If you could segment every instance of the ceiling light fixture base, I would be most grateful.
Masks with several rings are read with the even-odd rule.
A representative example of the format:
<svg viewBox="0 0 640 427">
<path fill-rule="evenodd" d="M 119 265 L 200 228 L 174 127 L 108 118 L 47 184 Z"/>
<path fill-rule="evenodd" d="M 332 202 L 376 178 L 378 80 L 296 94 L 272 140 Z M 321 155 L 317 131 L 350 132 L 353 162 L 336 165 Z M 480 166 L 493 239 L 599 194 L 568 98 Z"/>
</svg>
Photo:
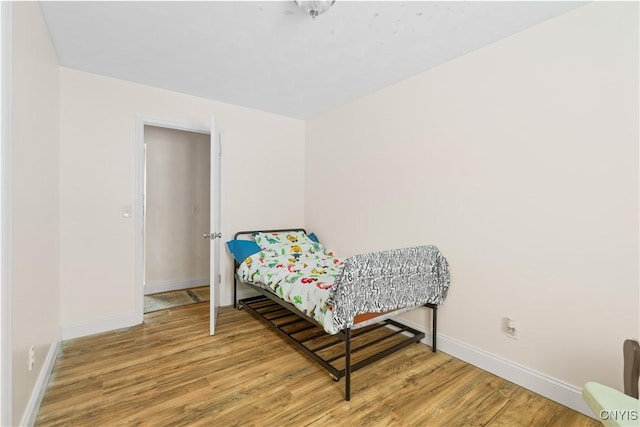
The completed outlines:
<svg viewBox="0 0 640 427">
<path fill-rule="evenodd" d="M 294 0 L 295 4 L 301 9 L 315 20 L 317 16 L 326 12 L 332 7 L 336 0 Z"/>
</svg>

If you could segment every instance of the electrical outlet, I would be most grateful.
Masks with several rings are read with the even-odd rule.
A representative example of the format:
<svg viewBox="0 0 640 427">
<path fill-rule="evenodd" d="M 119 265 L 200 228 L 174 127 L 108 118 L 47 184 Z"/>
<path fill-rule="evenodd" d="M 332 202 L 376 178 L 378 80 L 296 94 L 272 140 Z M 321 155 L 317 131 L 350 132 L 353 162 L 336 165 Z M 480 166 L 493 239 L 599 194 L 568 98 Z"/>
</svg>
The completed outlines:
<svg viewBox="0 0 640 427">
<path fill-rule="evenodd" d="M 35 364 L 35 349 L 33 345 L 31 345 L 29 350 L 28 359 L 28 370 L 31 371 L 32 371 Z"/>
<path fill-rule="evenodd" d="M 517 340 L 519 339 L 519 323 L 513 319 L 507 316 L 506 321 L 506 333 L 507 337 Z"/>
</svg>

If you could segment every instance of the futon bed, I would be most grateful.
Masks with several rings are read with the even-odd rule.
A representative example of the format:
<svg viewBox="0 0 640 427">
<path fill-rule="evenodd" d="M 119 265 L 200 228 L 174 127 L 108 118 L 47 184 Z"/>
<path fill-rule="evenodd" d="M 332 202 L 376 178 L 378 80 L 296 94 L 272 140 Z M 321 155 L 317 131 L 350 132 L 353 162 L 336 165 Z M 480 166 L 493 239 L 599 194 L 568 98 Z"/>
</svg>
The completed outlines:
<svg viewBox="0 0 640 427">
<path fill-rule="evenodd" d="M 351 400 L 351 373 L 424 338 L 423 333 L 393 320 L 394 316 L 419 306 L 430 307 L 432 314 L 432 351 L 436 352 L 437 308 L 445 300 L 449 286 L 449 273 L 447 260 L 435 246 L 422 246 L 361 254 L 342 259 L 319 243 L 313 234 L 308 235 L 304 229 L 289 229 L 240 231 L 227 244 L 234 258 L 234 306 L 245 309 L 327 370 L 335 381 L 345 376 L 345 400 Z M 258 292 L 260 296 L 237 300 L 238 280 Z"/>
</svg>

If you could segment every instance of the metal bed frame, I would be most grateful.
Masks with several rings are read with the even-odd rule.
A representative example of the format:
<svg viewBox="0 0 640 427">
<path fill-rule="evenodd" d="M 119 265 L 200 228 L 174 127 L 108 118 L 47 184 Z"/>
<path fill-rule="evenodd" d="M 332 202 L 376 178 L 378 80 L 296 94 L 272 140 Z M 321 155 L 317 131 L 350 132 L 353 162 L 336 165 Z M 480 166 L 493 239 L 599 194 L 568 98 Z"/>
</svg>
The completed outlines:
<svg viewBox="0 0 640 427">
<path fill-rule="evenodd" d="M 345 400 L 349 401 L 351 397 L 351 373 L 379 360 L 423 339 L 425 334 L 391 319 L 386 319 L 374 324 L 355 329 L 347 328 L 332 336 L 326 333 L 322 327 L 312 318 L 299 311 L 294 305 L 283 300 L 271 292 L 258 286 L 242 282 L 262 295 L 237 300 L 237 269 L 239 265 L 234 259 L 234 307 L 241 309 L 245 308 L 250 314 L 266 324 L 270 328 L 304 354 L 324 368 L 336 382 L 345 377 Z M 437 317 L 437 304 L 425 304 L 432 312 L 432 351 L 436 353 Z M 244 235 L 252 235 L 256 232 L 273 232 L 306 231 L 302 228 L 244 231 L 235 232 L 234 239 Z M 370 348 L 375 345 L 381 347 L 354 364 L 352 360 L 353 354 Z M 344 342 L 344 351 L 336 354 L 335 350 L 327 355 L 325 351 L 332 348 Z M 319 345 L 314 341 L 323 336 L 328 336 L 333 338 Z M 344 367 L 340 369 L 338 361 L 344 360 Z M 354 338 L 358 338 L 358 346 L 353 345 Z"/>
</svg>

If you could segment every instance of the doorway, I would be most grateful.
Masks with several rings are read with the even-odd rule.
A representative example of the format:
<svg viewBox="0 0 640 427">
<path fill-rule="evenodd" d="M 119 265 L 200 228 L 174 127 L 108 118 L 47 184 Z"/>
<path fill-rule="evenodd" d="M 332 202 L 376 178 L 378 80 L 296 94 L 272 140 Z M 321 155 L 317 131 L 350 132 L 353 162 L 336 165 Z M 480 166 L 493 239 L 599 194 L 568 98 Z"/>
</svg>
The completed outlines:
<svg viewBox="0 0 640 427">
<path fill-rule="evenodd" d="M 200 134 L 210 138 L 209 143 L 209 177 L 203 181 L 209 181 L 209 223 L 210 229 L 203 229 L 193 235 L 194 241 L 201 240 L 209 245 L 209 283 L 210 335 L 214 334 L 219 304 L 219 289 L 221 285 L 221 274 L 224 274 L 224 267 L 220 262 L 221 246 L 220 242 L 222 235 L 221 230 L 221 188 L 222 166 L 221 160 L 222 146 L 222 132 L 218 130 L 214 116 L 211 116 L 210 126 L 189 125 L 141 116 L 137 116 L 135 152 L 136 178 L 134 217 L 135 221 L 135 301 L 136 319 L 139 324 L 144 321 L 143 306 L 144 302 L 145 265 L 145 207 L 146 167 L 145 132 L 154 127 Z M 161 286 L 177 286 L 174 278 L 165 278 Z M 191 205 L 191 213 L 197 212 L 202 216 L 203 208 Z"/>
<path fill-rule="evenodd" d="M 143 194 L 144 208 L 144 272 L 143 287 L 145 295 L 164 294 L 160 299 L 145 298 L 145 312 L 162 305 L 163 298 L 171 306 L 171 298 L 174 294 L 180 304 L 180 296 L 188 293 L 184 292 L 165 293 L 173 291 L 201 288 L 209 285 L 210 242 L 201 237 L 210 230 L 210 176 L 211 172 L 210 153 L 210 135 L 191 131 L 144 125 L 144 185 Z"/>
</svg>

